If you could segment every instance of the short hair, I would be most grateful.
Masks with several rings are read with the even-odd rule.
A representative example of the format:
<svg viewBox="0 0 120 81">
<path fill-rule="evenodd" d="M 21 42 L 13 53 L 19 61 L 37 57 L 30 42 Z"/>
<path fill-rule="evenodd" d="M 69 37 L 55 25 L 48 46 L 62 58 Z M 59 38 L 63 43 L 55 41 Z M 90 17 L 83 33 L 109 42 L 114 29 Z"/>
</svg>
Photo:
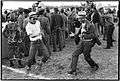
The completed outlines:
<svg viewBox="0 0 120 81">
<path fill-rule="evenodd" d="M 74 7 L 73 8 L 72 6 L 71 11 L 73 11 Z"/>
<path fill-rule="evenodd" d="M 46 8 L 46 12 L 50 13 L 48 12 L 50 12 L 49 8 Z"/>
<path fill-rule="evenodd" d="M 61 9 L 61 13 L 64 13 L 64 9 Z"/>
<path fill-rule="evenodd" d="M 54 8 L 54 11 L 57 12 L 59 11 L 58 8 Z"/>
<path fill-rule="evenodd" d="M 45 10 L 46 9 L 42 9 L 36 13 L 39 15 L 43 15 Z"/>
</svg>

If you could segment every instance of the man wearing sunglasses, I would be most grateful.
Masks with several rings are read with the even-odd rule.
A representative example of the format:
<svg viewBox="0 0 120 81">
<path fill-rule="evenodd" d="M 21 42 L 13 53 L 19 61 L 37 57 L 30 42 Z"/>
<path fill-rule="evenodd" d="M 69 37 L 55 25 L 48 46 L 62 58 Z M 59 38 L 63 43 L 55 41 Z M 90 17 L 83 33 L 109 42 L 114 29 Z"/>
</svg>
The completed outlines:
<svg viewBox="0 0 120 81">
<path fill-rule="evenodd" d="M 36 63 L 35 57 L 37 50 L 39 55 L 40 54 L 39 56 L 43 55 L 42 62 L 44 63 L 48 60 L 49 54 L 47 49 L 42 40 L 42 32 L 40 23 L 37 19 L 37 17 L 36 12 L 32 12 L 30 13 L 29 14 L 29 21 L 27 25 L 26 26 L 26 31 L 28 36 L 29 36 L 31 44 L 30 42 L 30 44 L 29 57 L 28 55 L 27 66 L 29 67 L 28 70 L 30 70 L 31 66 L 32 65 Z"/>
</svg>

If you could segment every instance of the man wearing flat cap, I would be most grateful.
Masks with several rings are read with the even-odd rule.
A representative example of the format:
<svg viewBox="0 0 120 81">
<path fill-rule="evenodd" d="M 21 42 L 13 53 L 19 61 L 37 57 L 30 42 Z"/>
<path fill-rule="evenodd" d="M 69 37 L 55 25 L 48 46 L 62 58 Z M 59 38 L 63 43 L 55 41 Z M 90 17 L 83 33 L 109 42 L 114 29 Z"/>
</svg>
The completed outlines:
<svg viewBox="0 0 120 81">
<path fill-rule="evenodd" d="M 48 59 L 49 56 L 48 51 L 42 40 L 42 33 L 43 35 L 40 22 L 37 20 L 37 17 L 36 12 L 33 12 L 29 13 L 29 21 L 26 26 L 26 31 L 28 36 L 29 36 L 31 44 L 30 42 L 30 49 L 28 58 L 27 63 L 28 68 L 29 66 L 28 70 L 30 70 L 32 64 L 33 65 L 35 63 L 36 63 L 35 57 L 37 50 L 39 55 L 39 56 L 43 56 L 42 61 L 42 63 L 45 63 Z"/>
<path fill-rule="evenodd" d="M 55 52 L 55 51 L 61 51 L 62 50 L 62 41 L 61 42 L 62 30 L 61 30 L 64 23 L 63 23 L 63 19 L 62 16 L 58 13 L 59 10 L 58 10 L 58 8 L 54 8 L 54 13 L 51 15 L 51 25 L 50 28 L 51 28 L 51 33 L 52 33 L 52 43 L 53 43 L 53 50 Z M 59 47 L 57 48 L 57 47 Z M 58 49 L 58 48 L 60 48 Z"/>
</svg>

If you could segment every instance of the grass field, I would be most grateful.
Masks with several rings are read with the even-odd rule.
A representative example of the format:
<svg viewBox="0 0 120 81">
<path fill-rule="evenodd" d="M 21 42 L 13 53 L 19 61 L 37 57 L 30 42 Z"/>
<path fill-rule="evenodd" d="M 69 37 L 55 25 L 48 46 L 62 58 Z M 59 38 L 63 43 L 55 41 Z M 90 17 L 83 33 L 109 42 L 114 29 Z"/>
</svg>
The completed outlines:
<svg viewBox="0 0 120 81">
<path fill-rule="evenodd" d="M 64 51 L 58 52 L 53 52 L 50 60 L 45 64 L 41 67 L 34 68 L 38 65 L 36 65 L 32 66 L 32 70 L 29 75 L 25 74 L 26 70 L 25 68 L 19 69 L 17 68 L 13 69 L 5 67 L 2 68 L 2 79 L 118 79 L 118 41 L 116 42 L 114 42 L 114 47 L 113 47 L 110 49 L 103 49 L 106 45 L 106 41 L 103 41 L 101 38 L 102 46 L 103 47 L 98 47 L 96 44 L 92 49 L 91 55 L 93 59 L 97 64 L 98 62 L 99 68 L 100 66 L 99 70 L 94 73 L 91 73 L 91 69 L 90 67 L 84 59 L 84 55 L 83 57 L 82 53 L 79 57 L 79 59 L 77 68 L 77 75 L 68 75 L 67 73 L 70 69 L 71 58 L 72 54 L 76 48 L 76 46 L 73 40 L 73 39 L 68 40 L 70 41 L 66 41 L 66 47 L 62 50 Z M 7 60 L 3 60 L 4 63 L 2 64 L 5 66 L 9 66 L 9 62 L 8 64 Z M 36 58 L 39 59 L 39 57 Z M 23 72 L 20 72 L 21 71 Z"/>
</svg>

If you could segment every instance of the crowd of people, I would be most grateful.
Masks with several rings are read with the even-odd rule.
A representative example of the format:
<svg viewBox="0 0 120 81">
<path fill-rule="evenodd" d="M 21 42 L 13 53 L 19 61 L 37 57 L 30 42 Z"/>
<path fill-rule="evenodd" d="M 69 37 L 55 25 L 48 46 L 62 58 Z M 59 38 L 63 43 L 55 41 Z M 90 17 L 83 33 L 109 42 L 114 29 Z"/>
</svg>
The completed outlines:
<svg viewBox="0 0 120 81">
<path fill-rule="evenodd" d="M 2 23 L 6 23 L 6 25 L 2 27 L 2 33 L 4 37 L 8 39 L 8 47 L 9 53 L 7 58 L 9 59 L 10 63 L 10 67 L 14 66 L 13 59 L 15 58 L 19 58 L 18 62 L 19 66 L 19 68 L 24 67 L 21 62 L 22 62 L 21 59 L 25 57 L 28 57 L 26 64 L 26 65 L 30 71 L 31 66 L 36 63 L 35 57 L 37 53 L 38 56 L 43 56 L 42 61 L 42 63 L 45 63 L 50 57 L 52 53 L 53 52 L 57 52 L 61 51 L 65 48 L 67 39 L 70 38 L 75 40 L 75 44 L 79 47 L 73 52 L 71 65 L 71 69 L 72 70 L 67 73 L 72 74 L 77 71 L 76 70 L 77 63 L 78 59 L 78 57 L 82 52 L 84 55 L 85 59 L 91 67 L 95 70 L 96 70 L 100 67 L 92 60 L 90 53 L 92 48 L 95 44 L 96 42 L 99 46 L 100 45 L 102 44 L 100 40 L 98 40 L 102 37 L 104 41 L 107 41 L 105 49 L 109 49 L 113 46 L 113 42 L 117 40 L 113 39 L 113 34 L 115 27 L 114 23 L 118 22 L 117 14 L 116 16 L 117 11 L 115 9 L 111 10 L 109 7 L 106 11 L 104 7 L 97 9 L 94 3 L 90 1 L 87 1 L 85 6 L 66 8 L 62 8 L 60 9 L 56 7 L 55 8 L 51 8 L 43 6 L 40 5 L 40 2 L 36 3 L 32 5 L 32 8 L 27 9 L 21 8 L 14 10 L 9 11 L 9 13 L 6 9 L 2 15 Z"/>
</svg>

